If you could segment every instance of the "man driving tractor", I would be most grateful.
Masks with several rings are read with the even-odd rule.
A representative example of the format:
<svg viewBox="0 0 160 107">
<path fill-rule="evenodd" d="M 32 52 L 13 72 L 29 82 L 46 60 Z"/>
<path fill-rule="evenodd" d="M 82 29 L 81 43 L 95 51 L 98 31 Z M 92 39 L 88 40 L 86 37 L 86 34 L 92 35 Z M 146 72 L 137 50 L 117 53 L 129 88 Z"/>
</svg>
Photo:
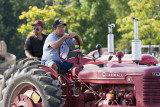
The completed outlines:
<svg viewBox="0 0 160 107">
<path fill-rule="evenodd" d="M 61 62 L 60 55 L 63 53 L 68 53 L 69 51 L 70 46 L 74 45 L 78 45 L 78 41 L 79 41 L 79 44 L 82 44 L 82 40 L 80 36 L 74 32 L 67 34 L 65 32 L 65 28 L 66 24 L 62 22 L 64 21 L 61 20 L 59 19 L 55 21 L 53 25 L 54 31 L 49 35 L 48 36 L 44 44 L 43 51 L 42 62 L 41 62 L 42 64 L 52 68 L 57 71 L 58 71 L 58 68 L 62 68 L 63 69 L 68 70 L 73 67 L 74 64 L 73 63 L 65 62 Z M 77 41 L 76 39 L 73 38 L 77 38 L 79 40 Z"/>
</svg>

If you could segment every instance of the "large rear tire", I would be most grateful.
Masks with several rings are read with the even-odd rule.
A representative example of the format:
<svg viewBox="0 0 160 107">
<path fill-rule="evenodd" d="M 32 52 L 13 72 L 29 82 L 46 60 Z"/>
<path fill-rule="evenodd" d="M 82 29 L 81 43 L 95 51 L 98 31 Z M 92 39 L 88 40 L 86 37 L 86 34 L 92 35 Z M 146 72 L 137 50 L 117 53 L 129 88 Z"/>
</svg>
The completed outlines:
<svg viewBox="0 0 160 107">
<path fill-rule="evenodd" d="M 41 64 L 41 62 L 40 61 L 33 58 L 26 58 L 18 60 L 15 64 L 11 65 L 4 73 L 4 76 L 2 80 L 1 90 L 0 91 L 2 91 L 6 86 L 6 82 L 11 76 L 12 75 L 19 69 L 27 66 L 35 66 L 39 64 Z M 3 97 L 1 93 L 0 94 L 0 100 L 2 100 L 2 96 Z"/>
<path fill-rule="evenodd" d="M 36 107 L 40 105 L 42 105 L 42 107 L 61 107 L 64 105 L 64 101 L 61 98 L 61 89 L 58 88 L 56 84 L 56 81 L 51 78 L 51 76 L 47 75 L 47 74 L 44 70 L 37 67 L 30 66 L 17 71 L 13 76 L 14 77 L 9 78 L 7 82 L 6 83 L 6 89 L 5 87 L 2 91 L 3 98 L 1 101 L 1 107 L 13 107 L 11 106 L 15 105 L 15 107 L 19 106 L 20 107 L 26 107 L 23 105 L 27 105 L 29 107 Z M 37 102 L 39 103 L 34 103 L 33 98 L 28 98 L 30 97 L 25 95 L 27 94 L 25 94 L 28 90 L 36 92 L 40 98 L 41 99 Z"/>
<path fill-rule="evenodd" d="M 11 74 L 13 74 L 15 70 L 16 70 L 23 67 L 37 65 L 37 64 L 41 64 L 42 63 L 38 60 L 33 58 L 25 58 L 21 59 L 17 61 L 16 62 L 16 63 L 12 65 L 5 71 L 3 75 L 4 75 L 5 78 L 8 78 L 6 77 L 10 78 Z"/>
</svg>

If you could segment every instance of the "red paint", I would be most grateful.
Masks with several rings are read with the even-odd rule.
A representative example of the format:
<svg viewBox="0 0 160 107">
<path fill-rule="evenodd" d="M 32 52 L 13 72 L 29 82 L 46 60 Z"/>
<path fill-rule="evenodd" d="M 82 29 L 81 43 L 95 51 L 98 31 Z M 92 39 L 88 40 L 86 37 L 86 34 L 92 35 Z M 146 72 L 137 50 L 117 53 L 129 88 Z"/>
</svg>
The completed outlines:
<svg viewBox="0 0 160 107">
<path fill-rule="evenodd" d="M 143 54 L 142 56 L 142 60 L 138 63 L 141 64 L 146 64 L 153 65 L 158 64 L 158 61 L 154 56 L 146 54 Z"/>
<path fill-rule="evenodd" d="M 46 72 L 50 72 L 56 79 L 58 76 L 57 72 L 53 69 L 47 66 L 41 65 L 39 65 L 37 66 L 43 68 Z"/>
<path fill-rule="evenodd" d="M 128 54 L 123 56 L 123 52 L 117 52 L 116 56 L 113 56 L 112 61 L 107 61 L 108 57 L 107 55 L 102 55 L 102 57 L 95 61 L 91 57 L 89 58 L 85 57 L 81 57 L 82 51 L 78 50 L 73 51 L 79 54 L 77 57 L 66 60 L 67 62 L 71 62 L 77 64 L 77 67 L 73 69 L 67 74 L 60 74 L 61 80 L 62 97 L 65 101 L 64 107 L 159 107 L 160 103 L 160 93 L 159 95 L 160 87 L 160 66 L 152 66 L 140 65 L 134 64 L 131 59 L 131 55 Z M 147 64 L 154 65 L 158 62 L 155 58 L 149 55 L 142 55 L 142 60 L 139 64 Z M 40 65 L 37 66 L 44 68 L 47 72 L 51 72 L 54 77 L 56 77 L 59 75 L 55 71 L 48 67 Z M 27 97 L 23 95 L 25 91 L 29 89 L 33 91 L 37 90 L 33 87 L 26 87 L 20 95 L 22 94 L 22 97 Z M 14 103 L 19 103 L 22 101 L 16 99 Z M 25 99 L 28 105 L 31 99 Z M 105 66 L 96 66 L 101 63 Z M 23 102 L 24 106 L 26 104 Z M 42 102 L 40 106 L 42 107 Z"/>
<path fill-rule="evenodd" d="M 121 63 L 121 60 L 124 55 L 125 54 L 121 51 L 118 51 L 116 54 L 117 59 L 118 57 L 118 62 Z"/>
<path fill-rule="evenodd" d="M 27 107 L 36 107 L 31 99 L 26 96 L 22 94 L 21 94 L 17 96 L 12 104 L 13 106 L 14 107 L 20 107 L 18 106 Z"/>
</svg>

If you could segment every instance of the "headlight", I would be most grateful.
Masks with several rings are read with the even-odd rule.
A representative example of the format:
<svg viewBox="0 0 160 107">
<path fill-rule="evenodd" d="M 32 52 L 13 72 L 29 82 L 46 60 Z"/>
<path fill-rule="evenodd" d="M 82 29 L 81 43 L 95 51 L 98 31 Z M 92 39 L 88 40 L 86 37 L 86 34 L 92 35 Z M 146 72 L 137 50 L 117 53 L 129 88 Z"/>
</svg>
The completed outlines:
<svg viewBox="0 0 160 107">
<path fill-rule="evenodd" d="M 63 53 L 60 55 L 61 59 L 65 59 L 63 60 L 67 59 L 68 53 Z"/>
<path fill-rule="evenodd" d="M 100 55 L 98 51 L 93 53 L 93 56 L 95 59 L 99 58 Z"/>
</svg>

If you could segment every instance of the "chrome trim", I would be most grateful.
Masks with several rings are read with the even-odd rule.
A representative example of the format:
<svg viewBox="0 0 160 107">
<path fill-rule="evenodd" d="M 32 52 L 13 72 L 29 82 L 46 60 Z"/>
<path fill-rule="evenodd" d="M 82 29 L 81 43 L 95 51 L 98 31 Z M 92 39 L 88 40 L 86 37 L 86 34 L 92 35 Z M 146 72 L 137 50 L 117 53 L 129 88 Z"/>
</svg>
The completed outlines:
<svg viewBox="0 0 160 107">
<path fill-rule="evenodd" d="M 85 80 L 98 80 L 98 79 L 102 80 L 115 79 L 113 80 L 118 79 L 123 80 L 121 79 L 125 80 L 126 76 L 142 76 L 142 74 L 126 74 L 124 78 L 100 78 L 92 79 L 84 78 L 80 78 L 80 79 Z M 79 78 L 77 78 L 78 79 L 79 81 Z"/>
</svg>

